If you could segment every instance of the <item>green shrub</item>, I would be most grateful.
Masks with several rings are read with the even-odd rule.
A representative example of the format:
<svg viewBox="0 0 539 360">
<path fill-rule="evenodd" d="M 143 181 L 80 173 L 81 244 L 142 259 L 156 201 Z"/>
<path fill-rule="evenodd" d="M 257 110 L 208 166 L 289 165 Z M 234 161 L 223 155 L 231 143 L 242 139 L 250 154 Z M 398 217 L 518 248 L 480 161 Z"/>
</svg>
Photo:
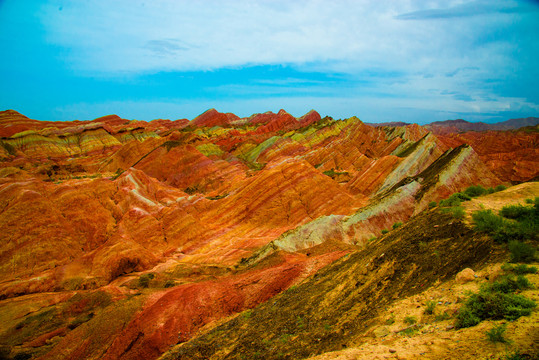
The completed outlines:
<svg viewBox="0 0 539 360">
<path fill-rule="evenodd" d="M 504 264 L 501 268 L 505 271 L 509 271 L 514 272 L 514 273 L 519 275 L 530 274 L 536 274 L 538 269 L 534 266 L 529 266 L 524 264 L 520 264 L 513 266 L 509 264 Z"/>
<path fill-rule="evenodd" d="M 520 295 L 497 292 L 480 291 L 480 293 L 472 294 L 458 313 L 457 318 L 456 327 L 461 328 L 473 326 L 484 320 L 488 319 L 499 320 L 499 319 L 514 320 L 522 316 L 526 316 L 531 314 L 532 309 L 536 306 L 535 302 Z"/>
<path fill-rule="evenodd" d="M 437 202 L 436 201 L 433 201 L 429 202 L 428 206 L 429 208 L 433 208 L 437 206 Z"/>
<path fill-rule="evenodd" d="M 534 209 L 529 207 L 527 207 L 520 205 L 507 205 L 509 206 L 505 206 L 499 211 L 499 215 L 509 219 L 524 219 L 533 216 Z"/>
<path fill-rule="evenodd" d="M 387 234 L 389 231 L 386 229 L 382 229 L 384 230 L 381 230 L 382 235 L 383 234 Z"/>
<path fill-rule="evenodd" d="M 442 207 L 450 207 L 462 205 L 461 204 L 462 201 L 467 201 L 471 199 L 471 197 L 463 193 L 454 193 L 447 199 L 441 200 L 439 204 Z"/>
<path fill-rule="evenodd" d="M 496 215 L 490 210 L 480 210 L 473 213 L 472 216 L 473 221 L 475 230 L 480 232 L 493 233 L 497 231 L 500 228 L 504 226 L 504 221 L 502 217 Z"/>
<path fill-rule="evenodd" d="M 453 217 L 457 219 L 461 219 L 464 218 L 465 214 L 465 211 L 463 207 L 461 206 L 457 206 L 449 209 L 449 211 L 452 215 Z"/>
<path fill-rule="evenodd" d="M 465 307 L 458 312 L 457 319 L 456 328 L 462 328 L 471 327 L 476 325 L 480 323 L 482 320 L 479 316 L 477 316 L 473 310 Z"/>
<path fill-rule="evenodd" d="M 520 317 L 529 315 L 536 305 L 534 301 L 518 294 L 513 294 L 517 290 L 522 290 L 532 287 L 527 278 L 521 275 L 516 277 L 512 275 L 508 275 L 493 283 L 481 287 L 479 293 L 471 294 L 465 303 L 461 308 L 457 316 L 456 327 L 461 328 L 473 326 L 487 319 L 498 320 L 503 319 L 510 320 L 514 320 Z"/>
<path fill-rule="evenodd" d="M 393 229 L 397 229 L 398 227 L 402 226 L 403 223 L 401 222 L 397 222 L 393 224 L 392 227 Z"/>
<path fill-rule="evenodd" d="M 496 281 L 483 287 L 484 291 L 489 292 L 499 292 L 507 294 L 515 292 L 517 290 L 521 290 L 530 289 L 532 286 L 528 279 L 522 275 L 515 277 L 511 275 L 503 277 Z"/>
<path fill-rule="evenodd" d="M 481 196 L 487 194 L 488 190 L 479 185 L 473 185 L 464 190 L 464 194 L 465 194 L 470 197 L 476 197 Z"/>
<path fill-rule="evenodd" d="M 502 226 L 494 231 L 495 232 L 491 234 L 496 242 L 501 243 L 507 243 L 513 240 L 522 240 L 526 238 L 526 233 L 525 226 L 516 222 L 512 221 L 506 220 L 502 218 Z"/>
<path fill-rule="evenodd" d="M 427 301 L 425 311 L 424 311 L 425 313 L 430 315 L 434 313 L 435 308 L 437 304 L 437 302 L 432 300 L 431 301 Z"/>
<path fill-rule="evenodd" d="M 510 252 L 510 256 L 511 262 L 525 262 L 523 263 L 531 262 L 535 260 L 535 253 L 536 249 L 531 245 L 523 242 L 517 241 L 510 241 L 508 245 Z"/>
<path fill-rule="evenodd" d="M 500 325 L 495 325 L 494 327 L 487 331 L 486 332 L 487 337 L 489 341 L 494 342 L 503 342 L 501 343 L 509 342 L 505 338 L 505 333 L 507 328 L 507 324 L 498 324 Z"/>
<path fill-rule="evenodd" d="M 499 185 L 495 187 L 494 190 L 496 192 L 502 191 L 507 189 L 508 188 L 504 185 Z"/>
<path fill-rule="evenodd" d="M 526 201 L 525 202 L 528 204 L 534 204 L 534 200 L 529 198 L 524 200 Z"/>
</svg>

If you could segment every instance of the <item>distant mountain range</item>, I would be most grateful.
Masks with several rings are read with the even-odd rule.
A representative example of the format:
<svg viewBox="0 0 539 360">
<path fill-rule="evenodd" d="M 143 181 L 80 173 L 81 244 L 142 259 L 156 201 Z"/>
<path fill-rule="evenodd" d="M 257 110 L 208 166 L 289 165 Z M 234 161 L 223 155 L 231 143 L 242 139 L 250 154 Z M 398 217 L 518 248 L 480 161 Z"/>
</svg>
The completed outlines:
<svg viewBox="0 0 539 360">
<path fill-rule="evenodd" d="M 462 119 L 439 121 L 426 124 L 424 127 L 435 134 L 443 134 L 459 132 L 476 131 L 501 130 L 509 130 L 532 126 L 537 126 L 539 123 L 539 118 L 535 117 L 523 118 L 511 119 L 496 123 L 470 122 Z M 366 123 L 369 125 L 376 127 L 391 126 L 393 127 L 410 125 L 410 123 L 402 122 L 386 122 L 384 123 Z"/>
</svg>

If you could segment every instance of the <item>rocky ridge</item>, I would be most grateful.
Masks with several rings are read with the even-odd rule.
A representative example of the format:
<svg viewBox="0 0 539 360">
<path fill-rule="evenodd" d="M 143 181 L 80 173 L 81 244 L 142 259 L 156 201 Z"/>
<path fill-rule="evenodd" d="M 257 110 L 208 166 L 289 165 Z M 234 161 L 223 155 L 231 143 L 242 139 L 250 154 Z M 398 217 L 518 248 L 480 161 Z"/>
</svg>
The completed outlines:
<svg viewBox="0 0 539 360">
<path fill-rule="evenodd" d="M 397 222 L 403 222 L 422 213 L 431 203 L 476 183 L 490 188 L 507 181 L 526 180 L 537 175 L 537 160 L 515 149 L 513 158 L 524 164 L 509 174 L 486 162 L 481 148 L 447 136 L 436 136 L 417 124 L 398 127 L 370 127 L 354 117 L 337 121 L 312 111 L 297 119 L 283 110 L 254 115 L 243 119 L 211 109 L 192 121 L 180 120 L 129 121 L 113 115 L 91 121 L 39 122 L 10 110 L 0 113 L 0 209 L 0 275 L 0 316 L 20 325 L 0 329 L 0 343 L 11 347 L 12 354 L 24 352 L 42 358 L 124 358 L 157 358 L 172 345 L 192 339 L 200 331 L 225 318 L 263 303 L 343 256 L 365 247 L 369 240 Z M 525 135 L 515 132 L 506 134 L 504 141 L 537 150 L 535 133 Z M 44 327 L 40 321 L 54 313 L 58 320 Z M 108 341 L 100 342 L 95 333 L 109 333 Z M 30 304 L 40 295 L 37 308 Z M 32 309 L 23 314 L 15 308 Z"/>
</svg>

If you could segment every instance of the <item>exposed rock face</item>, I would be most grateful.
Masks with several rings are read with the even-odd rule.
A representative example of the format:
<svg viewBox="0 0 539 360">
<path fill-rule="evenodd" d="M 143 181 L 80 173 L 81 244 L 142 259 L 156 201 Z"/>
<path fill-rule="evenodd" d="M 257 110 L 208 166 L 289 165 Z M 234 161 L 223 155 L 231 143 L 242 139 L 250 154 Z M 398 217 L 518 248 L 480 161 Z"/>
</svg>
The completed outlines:
<svg viewBox="0 0 539 360">
<path fill-rule="evenodd" d="M 535 178 L 539 175 L 539 133 L 537 130 L 533 131 L 522 130 L 520 131 L 505 131 L 470 132 L 455 134 L 438 135 L 439 139 L 447 145 L 451 147 L 455 147 L 463 144 L 469 144 L 475 151 L 491 171 L 504 181 L 516 183 L 526 181 Z"/>
<path fill-rule="evenodd" d="M 354 117 L 339 122 L 312 111 L 297 119 L 283 110 L 242 119 L 210 109 L 192 121 L 178 120 L 131 121 L 112 115 L 90 121 L 40 122 L 10 110 L 0 113 L 0 279 L 0 306 L 12 307 L 40 298 L 39 307 L 8 319 L 14 326 L 0 334 L 0 345 L 21 346 L 44 358 L 156 358 L 179 341 L 187 341 L 206 325 L 259 304 L 363 244 L 398 221 L 404 221 L 426 209 L 428 204 L 475 184 L 494 186 L 509 179 L 537 175 L 537 137 L 533 134 L 499 133 L 515 164 L 510 173 L 494 165 L 494 135 L 457 134 L 437 137 L 416 124 L 399 127 L 370 127 Z M 114 304 L 99 311 L 86 304 L 77 307 L 81 323 L 74 324 L 71 298 L 75 289 L 89 295 L 106 293 Z M 23 332 L 15 325 L 26 320 L 22 327 L 37 323 L 27 314 L 53 306 L 60 320 L 49 327 Z M 47 291 L 57 294 L 53 302 L 45 302 Z M 128 296 L 134 293 L 140 294 L 140 301 Z M 509 159 L 498 155 L 496 164 Z M 108 334 L 106 341 L 99 340 L 100 334 Z M 62 338 L 49 346 L 51 338 Z M 141 278 L 151 273 L 156 279 Z"/>
</svg>

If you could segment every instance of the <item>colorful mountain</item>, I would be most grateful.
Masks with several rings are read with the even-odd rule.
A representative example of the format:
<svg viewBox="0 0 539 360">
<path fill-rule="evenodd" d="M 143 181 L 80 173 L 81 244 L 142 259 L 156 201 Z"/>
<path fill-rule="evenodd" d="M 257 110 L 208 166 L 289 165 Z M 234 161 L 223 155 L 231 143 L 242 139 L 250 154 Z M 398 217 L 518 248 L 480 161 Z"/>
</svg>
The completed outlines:
<svg viewBox="0 0 539 360">
<path fill-rule="evenodd" d="M 43 359 L 157 359 L 178 343 L 187 343 L 185 349 L 165 355 L 174 358 L 224 358 L 217 348 L 203 353 L 196 345 L 215 341 L 211 335 L 199 337 L 223 322 L 231 339 L 237 339 L 237 326 L 229 324 L 240 312 L 269 308 L 282 301 L 301 304 L 301 297 L 284 297 L 299 283 L 308 288 L 310 305 L 301 305 L 313 312 L 340 297 L 350 304 L 370 298 L 389 304 L 385 284 L 377 291 L 352 282 L 352 275 L 374 266 L 385 270 L 368 282 L 375 284 L 397 273 L 403 288 L 391 289 L 391 296 L 410 296 L 421 291 L 414 280 L 417 276 L 426 287 L 433 283 L 424 271 L 444 273 L 444 279 L 454 275 L 464 266 L 486 262 L 491 244 L 485 239 L 475 241 L 464 223 L 452 223 L 450 215 L 432 211 L 432 204 L 476 184 L 488 188 L 535 179 L 539 171 L 538 134 L 534 129 L 436 134 L 419 125 L 373 127 L 354 117 L 342 120 L 323 117 L 314 110 L 297 119 L 284 110 L 251 115 L 248 119 L 210 109 L 194 119 L 138 121 L 111 115 L 90 121 L 48 122 L 33 120 L 12 110 L 0 112 L 0 324 L 0 348 L 8 357 L 25 356 Z M 431 266 L 418 251 L 405 255 L 405 248 L 418 246 L 408 232 L 373 247 L 372 242 L 397 224 L 418 228 L 435 221 L 467 240 L 453 248 L 450 237 L 444 237 L 431 228 L 420 236 L 438 238 L 437 249 L 452 262 Z M 347 325 L 340 324 L 341 333 L 327 338 L 322 333 L 316 354 L 336 347 L 327 345 L 335 336 L 347 340 Z M 347 321 L 371 321 L 373 314 L 357 308 Z M 351 307 L 342 303 L 329 315 L 337 317 Z M 456 255 L 470 248 L 478 249 L 468 257 Z M 308 319 L 296 308 L 290 312 L 296 318 Z M 312 334 L 297 339 L 301 345 L 312 340 Z M 350 295 L 353 287 L 362 288 L 360 296 Z M 255 356 L 241 350 L 235 358 Z M 343 277 L 342 287 L 331 276 Z M 257 310 L 253 319 L 264 321 Z M 238 340 L 242 350 L 249 346 Z M 317 280 L 325 285 L 316 290 Z M 308 322 L 321 321 L 314 316 Z"/>
</svg>

